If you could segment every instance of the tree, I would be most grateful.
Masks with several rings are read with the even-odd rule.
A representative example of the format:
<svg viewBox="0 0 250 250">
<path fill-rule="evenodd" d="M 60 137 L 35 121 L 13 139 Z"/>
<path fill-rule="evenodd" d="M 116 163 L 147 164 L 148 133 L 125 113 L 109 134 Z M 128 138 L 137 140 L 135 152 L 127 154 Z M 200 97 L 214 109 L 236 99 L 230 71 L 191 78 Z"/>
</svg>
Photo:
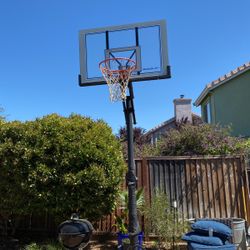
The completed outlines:
<svg viewBox="0 0 250 250">
<path fill-rule="evenodd" d="M 149 146 L 150 145 L 146 144 L 145 137 L 142 135 L 144 135 L 146 131 L 144 128 L 139 127 L 135 127 L 133 128 L 134 140 L 134 147 L 135 155 L 136 157 L 140 157 L 144 155 L 145 151 L 147 151 L 147 150 Z M 122 149 L 125 160 L 127 157 L 127 131 L 125 127 L 121 127 L 117 135 L 118 141 L 119 139 L 122 144 Z"/>
<path fill-rule="evenodd" d="M 144 128 L 138 127 L 134 127 L 133 130 L 134 138 L 134 142 L 137 144 L 143 144 L 144 142 L 143 135 L 145 134 L 146 130 Z M 127 141 L 127 131 L 125 127 L 121 127 L 119 130 L 117 137 L 122 141 Z"/>
<path fill-rule="evenodd" d="M 170 131 L 161 139 L 157 146 L 157 154 L 162 156 L 167 155 L 175 156 L 182 155 L 219 155 L 236 154 L 242 152 L 242 148 L 240 145 L 240 138 L 230 137 L 228 128 L 222 128 L 218 126 L 214 126 L 207 124 L 201 124 L 196 126 L 189 124 L 182 124 L 176 128 Z"/>
<path fill-rule="evenodd" d="M 5 115 L 2 115 L 4 111 L 4 109 L 0 107 L 0 122 L 6 121 L 5 120 Z"/>
<path fill-rule="evenodd" d="M 95 122 L 89 118 L 83 117 L 79 115 L 72 115 L 68 118 L 60 116 L 56 114 L 52 114 L 36 120 L 22 123 L 17 121 L 3 123 L 0 128 L 0 176 L 1 180 L 0 185 L 0 214 L 4 222 L 13 214 L 20 215 L 34 212 L 39 213 L 46 211 L 57 216 L 68 216 L 73 212 L 80 212 L 82 217 L 92 220 L 97 220 L 102 216 L 111 212 L 115 205 L 115 201 L 123 175 L 123 171 L 125 167 L 119 144 L 112 132 L 111 128 L 104 122 L 100 120 Z"/>
</svg>

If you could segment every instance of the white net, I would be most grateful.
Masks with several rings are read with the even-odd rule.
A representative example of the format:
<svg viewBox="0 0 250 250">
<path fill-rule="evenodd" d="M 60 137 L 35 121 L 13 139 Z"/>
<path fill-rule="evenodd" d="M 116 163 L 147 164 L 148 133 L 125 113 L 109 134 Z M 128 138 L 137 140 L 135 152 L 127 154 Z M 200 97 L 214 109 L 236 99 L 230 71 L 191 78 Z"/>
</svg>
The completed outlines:
<svg viewBox="0 0 250 250">
<path fill-rule="evenodd" d="M 112 102 L 119 101 L 124 101 L 126 98 L 128 85 L 131 74 L 135 69 L 135 63 L 133 60 L 126 58 L 112 58 L 105 60 L 100 63 L 99 66 L 106 81 L 108 85 L 110 94 L 110 98 Z"/>
</svg>

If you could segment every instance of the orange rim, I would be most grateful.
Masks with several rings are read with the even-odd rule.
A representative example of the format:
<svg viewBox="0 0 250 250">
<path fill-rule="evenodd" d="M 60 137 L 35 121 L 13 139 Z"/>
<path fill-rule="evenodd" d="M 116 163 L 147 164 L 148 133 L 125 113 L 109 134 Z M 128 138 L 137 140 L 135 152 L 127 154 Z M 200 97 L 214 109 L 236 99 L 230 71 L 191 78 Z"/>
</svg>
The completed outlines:
<svg viewBox="0 0 250 250">
<path fill-rule="evenodd" d="M 106 70 L 104 71 L 117 72 L 125 72 L 129 70 L 127 69 L 121 69 L 113 70 L 108 67 L 106 67 L 107 63 L 111 61 L 123 60 L 132 63 L 132 67 L 129 68 L 130 71 L 133 71 L 136 67 L 136 62 L 133 60 L 129 58 L 117 57 L 119 58 L 109 58 L 104 60 L 99 63 L 99 67 L 101 70 L 102 71 Z"/>
</svg>

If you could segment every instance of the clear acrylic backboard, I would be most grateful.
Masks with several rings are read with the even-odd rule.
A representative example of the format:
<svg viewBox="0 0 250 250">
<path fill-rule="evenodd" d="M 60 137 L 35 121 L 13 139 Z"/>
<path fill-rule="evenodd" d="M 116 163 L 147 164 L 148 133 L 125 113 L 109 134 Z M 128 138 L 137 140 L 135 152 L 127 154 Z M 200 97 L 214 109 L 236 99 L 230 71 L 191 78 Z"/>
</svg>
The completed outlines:
<svg viewBox="0 0 250 250">
<path fill-rule="evenodd" d="M 141 81 L 170 78 L 170 68 L 168 59 L 167 38 L 166 24 L 165 20 L 155 21 L 116 26 L 83 30 L 79 32 L 80 64 L 79 86 L 88 86 L 106 84 L 106 82 L 101 73 L 99 67 L 99 63 L 103 60 L 111 58 L 123 57 L 131 59 L 136 62 L 136 68 L 133 72 L 130 79 L 132 82 Z"/>
</svg>

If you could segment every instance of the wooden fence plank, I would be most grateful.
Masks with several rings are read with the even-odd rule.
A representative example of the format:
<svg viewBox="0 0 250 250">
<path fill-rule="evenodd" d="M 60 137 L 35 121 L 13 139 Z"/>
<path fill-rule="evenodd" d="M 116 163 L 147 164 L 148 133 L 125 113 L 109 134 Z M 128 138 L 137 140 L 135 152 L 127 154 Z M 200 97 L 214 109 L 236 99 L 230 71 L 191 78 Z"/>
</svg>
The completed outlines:
<svg viewBox="0 0 250 250">
<path fill-rule="evenodd" d="M 241 160 L 238 157 L 236 160 L 236 165 L 238 180 L 238 186 L 237 184 L 238 190 L 238 195 L 239 193 L 238 197 L 239 207 L 240 215 L 239 213 L 240 218 L 244 218 L 246 217 L 245 214 L 244 202 L 243 195 L 244 190 L 243 187 L 243 174 L 242 170 L 243 170 L 240 163 Z"/>
<path fill-rule="evenodd" d="M 239 187 L 238 182 L 239 184 L 239 179 L 238 172 L 237 163 L 236 159 L 233 159 L 233 165 L 234 181 L 234 186 L 235 192 L 234 201 L 236 208 L 236 217 L 240 214 L 240 210 L 239 193 Z"/>
<path fill-rule="evenodd" d="M 150 182 L 150 195 L 152 198 L 153 194 L 155 185 L 154 184 L 154 170 L 152 161 L 147 162 L 149 163 Z"/>
<path fill-rule="evenodd" d="M 199 213 L 198 216 L 199 218 L 203 218 L 204 217 L 203 210 L 203 204 L 204 206 L 203 199 L 203 195 L 202 188 L 203 190 L 202 183 L 202 175 L 201 170 L 200 159 L 197 159 L 196 162 L 196 177 L 197 193 L 197 205 Z"/>
<path fill-rule="evenodd" d="M 174 172 L 175 186 L 175 190 L 174 201 L 175 201 L 178 208 L 180 209 L 180 184 L 181 186 L 180 179 L 180 172 L 179 174 L 180 170 L 179 171 L 180 167 L 180 163 L 179 161 L 175 161 L 174 164 Z"/>
<path fill-rule="evenodd" d="M 191 160 L 186 160 L 185 171 L 186 169 L 186 188 L 187 194 L 186 192 L 187 210 L 187 218 L 194 218 L 194 214 L 193 213 L 194 209 L 193 206 L 192 187 L 191 170 Z"/>
<path fill-rule="evenodd" d="M 165 178 L 166 182 L 166 192 L 167 196 L 169 199 L 170 201 L 171 199 L 171 183 L 170 172 L 171 174 L 170 167 L 170 162 L 168 161 L 166 161 L 164 165 L 165 169 L 165 174 L 166 174 Z"/>
<path fill-rule="evenodd" d="M 186 197 L 187 197 L 186 182 L 186 177 L 184 161 L 181 161 L 180 168 L 180 180 L 181 186 L 180 195 L 180 202 L 179 207 L 181 207 L 181 210 L 183 219 L 188 216 L 184 216 L 187 214 L 187 201 Z"/>
<path fill-rule="evenodd" d="M 193 218 L 200 218 L 199 202 L 198 193 L 198 186 L 197 177 L 196 164 L 196 160 L 191 160 L 191 182 L 192 198 L 193 214 Z"/>
<path fill-rule="evenodd" d="M 169 173 L 170 175 L 170 179 L 169 177 L 170 181 L 170 204 L 171 206 L 176 199 L 175 198 L 176 191 L 175 178 L 175 168 L 174 161 L 171 160 L 170 163 L 170 169 L 169 167 L 170 171 Z"/>
<path fill-rule="evenodd" d="M 219 218 L 220 216 L 220 209 L 218 201 L 219 199 L 218 185 L 217 172 L 216 160 L 212 160 L 212 179 L 213 183 L 214 199 L 214 206 L 215 218 Z"/>
<path fill-rule="evenodd" d="M 219 159 L 217 161 L 217 167 L 218 183 L 220 198 L 219 197 L 220 209 L 220 217 L 222 218 L 226 218 L 226 208 L 225 203 L 226 205 L 225 196 L 224 178 L 223 169 L 222 161 L 223 160 Z"/>
<path fill-rule="evenodd" d="M 206 168 L 207 170 L 206 161 L 202 159 L 201 161 L 200 159 L 201 177 L 202 189 L 202 193 L 203 211 L 203 216 L 204 218 L 209 217 L 210 208 L 209 205 L 209 192 L 207 180 L 207 173 Z"/>
<path fill-rule="evenodd" d="M 213 189 L 212 172 L 212 170 L 211 163 L 206 161 L 206 174 L 207 182 L 208 198 L 208 208 L 209 214 L 208 212 L 208 217 L 213 218 L 215 217 L 214 208 L 215 204 L 214 206 Z"/>
<path fill-rule="evenodd" d="M 223 159 L 222 162 L 222 170 L 224 179 L 223 180 L 224 185 L 225 201 L 225 216 L 226 218 L 230 217 L 231 212 L 230 211 L 231 200 L 230 198 L 231 194 L 229 192 L 229 181 L 230 181 L 228 177 L 229 170 L 229 166 L 228 165 L 230 161 L 227 159 Z"/>
<path fill-rule="evenodd" d="M 230 208 L 231 212 L 230 213 L 230 217 L 237 217 L 237 200 L 235 186 L 235 179 L 234 174 L 235 176 L 234 169 L 234 163 L 233 159 L 230 159 L 229 163 L 228 161 L 229 172 L 228 170 L 229 180 L 229 185 L 230 199 L 231 205 L 230 203 Z"/>
<path fill-rule="evenodd" d="M 136 169 L 137 183 L 137 187 L 140 188 L 141 188 L 143 184 L 142 181 L 142 162 L 141 160 L 137 160 L 135 161 Z"/>
<path fill-rule="evenodd" d="M 143 159 L 142 162 L 142 186 L 144 190 L 144 193 L 146 202 L 151 202 L 150 190 L 150 186 L 149 171 L 149 167 L 147 162 L 146 159 Z"/>
<path fill-rule="evenodd" d="M 247 167 L 242 169 L 243 175 L 242 173 L 243 177 L 244 194 L 245 205 L 246 210 L 245 212 L 246 218 L 245 216 L 246 221 L 249 221 L 250 219 L 250 200 L 249 183 L 247 170 L 249 166 L 248 167 L 248 163 L 242 156 L 241 158 L 241 166 L 245 166 Z"/>
<path fill-rule="evenodd" d="M 159 161 L 159 166 L 158 164 L 159 172 L 159 184 L 160 184 L 159 186 L 161 190 L 164 190 L 164 165 L 162 161 Z"/>
</svg>

